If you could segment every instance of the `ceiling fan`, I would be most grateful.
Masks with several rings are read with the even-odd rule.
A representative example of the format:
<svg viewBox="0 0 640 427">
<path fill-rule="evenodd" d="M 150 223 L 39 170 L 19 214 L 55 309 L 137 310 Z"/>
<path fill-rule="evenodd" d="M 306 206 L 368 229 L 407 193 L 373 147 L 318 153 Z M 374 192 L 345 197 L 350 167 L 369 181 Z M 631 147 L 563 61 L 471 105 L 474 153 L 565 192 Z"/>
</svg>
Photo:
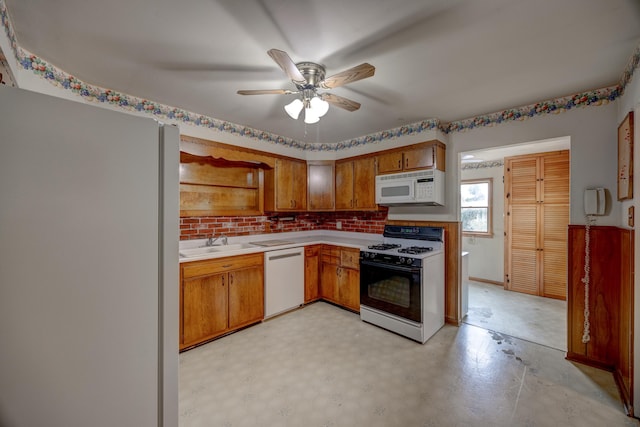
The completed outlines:
<svg viewBox="0 0 640 427">
<path fill-rule="evenodd" d="M 322 65 L 311 62 L 304 62 L 294 63 L 286 52 L 276 49 L 269 49 L 268 54 L 290 78 L 297 90 L 280 89 L 266 90 L 238 90 L 237 93 L 241 95 L 286 94 L 302 94 L 301 99 L 297 98 L 285 107 L 286 111 L 293 119 L 297 119 L 303 108 L 305 109 L 305 123 L 316 123 L 327 111 L 330 104 L 351 112 L 359 109 L 361 104 L 352 100 L 336 95 L 328 93 L 317 93 L 322 89 L 331 89 L 373 76 L 376 68 L 368 63 L 364 63 L 328 77 L 325 77 L 325 69 Z"/>
</svg>

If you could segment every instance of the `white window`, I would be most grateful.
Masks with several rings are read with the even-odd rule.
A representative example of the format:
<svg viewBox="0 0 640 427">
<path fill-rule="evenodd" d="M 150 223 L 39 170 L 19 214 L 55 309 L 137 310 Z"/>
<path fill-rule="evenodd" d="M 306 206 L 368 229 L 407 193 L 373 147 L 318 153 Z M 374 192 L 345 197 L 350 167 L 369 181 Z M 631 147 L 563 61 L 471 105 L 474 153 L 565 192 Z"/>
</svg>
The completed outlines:
<svg viewBox="0 0 640 427">
<path fill-rule="evenodd" d="M 465 180 L 461 182 L 461 209 L 462 229 L 463 235 L 492 236 L 492 178 Z"/>
</svg>

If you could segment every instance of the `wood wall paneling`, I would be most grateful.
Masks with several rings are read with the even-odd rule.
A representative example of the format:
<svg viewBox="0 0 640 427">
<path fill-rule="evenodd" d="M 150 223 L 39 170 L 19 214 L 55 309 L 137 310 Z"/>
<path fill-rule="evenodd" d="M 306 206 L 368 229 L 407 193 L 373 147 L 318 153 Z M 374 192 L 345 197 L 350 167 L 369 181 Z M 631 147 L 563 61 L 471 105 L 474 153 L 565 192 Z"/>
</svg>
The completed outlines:
<svg viewBox="0 0 640 427">
<path fill-rule="evenodd" d="M 590 282 L 589 286 L 590 340 L 586 343 L 582 342 L 584 321 L 585 295 L 585 287 L 583 283 L 585 256 L 585 225 L 569 225 L 568 276 L 568 344 L 567 359 L 594 366 L 614 372 L 622 396 L 628 409 L 631 410 L 632 395 L 633 329 L 633 231 L 609 226 L 592 226 L 590 232 Z"/>
</svg>

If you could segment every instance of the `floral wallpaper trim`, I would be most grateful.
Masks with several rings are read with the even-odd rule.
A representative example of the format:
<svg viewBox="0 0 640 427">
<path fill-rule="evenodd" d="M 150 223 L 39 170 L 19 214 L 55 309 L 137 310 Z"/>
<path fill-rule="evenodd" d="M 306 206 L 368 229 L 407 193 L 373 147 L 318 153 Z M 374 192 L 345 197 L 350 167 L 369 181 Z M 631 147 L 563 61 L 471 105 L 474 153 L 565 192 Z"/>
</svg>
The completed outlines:
<svg viewBox="0 0 640 427">
<path fill-rule="evenodd" d="M 498 161 L 491 161 L 472 163 L 462 163 L 461 165 L 461 169 L 464 170 L 471 170 L 488 168 L 503 167 L 504 163 L 500 160 L 496 160 Z"/>
<path fill-rule="evenodd" d="M 192 125 L 237 135 L 305 151 L 338 151 L 372 143 L 377 143 L 427 131 L 439 130 L 445 133 L 460 132 L 482 127 L 492 126 L 511 121 L 520 121 L 540 115 L 561 113 L 577 107 L 582 107 L 606 104 L 620 97 L 640 64 L 640 45 L 636 49 L 622 75 L 618 85 L 589 91 L 569 96 L 552 99 L 520 107 L 444 124 L 437 119 L 429 119 L 395 128 L 336 143 L 309 143 L 213 118 L 85 83 L 19 47 L 4 0 L 0 0 L 0 18 L 18 63 L 26 70 L 30 70 L 54 85 L 71 91 L 89 101 L 106 103 L 125 110 L 142 112 Z"/>
</svg>

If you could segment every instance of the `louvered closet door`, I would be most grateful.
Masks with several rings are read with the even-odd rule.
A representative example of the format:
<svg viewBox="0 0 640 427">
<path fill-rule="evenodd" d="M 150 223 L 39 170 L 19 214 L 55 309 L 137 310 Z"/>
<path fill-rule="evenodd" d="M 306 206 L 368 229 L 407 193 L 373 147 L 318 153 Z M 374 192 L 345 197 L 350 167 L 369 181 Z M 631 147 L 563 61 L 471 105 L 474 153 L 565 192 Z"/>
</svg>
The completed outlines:
<svg viewBox="0 0 640 427">
<path fill-rule="evenodd" d="M 541 172 L 542 214 L 541 233 L 540 237 L 543 259 L 543 268 L 541 290 L 542 296 L 560 299 L 566 299 L 567 280 L 567 238 L 569 219 L 569 166 L 570 162 L 567 150 L 552 154 L 546 155 L 541 160 Z"/>
<path fill-rule="evenodd" d="M 506 162 L 507 179 L 508 187 L 505 192 L 508 201 L 507 212 L 507 242 L 508 266 L 505 283 L 507 289 L 520 292 L 537 295 L 539 279 L 538 264 L 538 242 L 537 238 L 538 212 L 537 194 L 539 185 L 537 180 L 538 166 L 538 158 L 511 159 Z"/>
<path fill-rule="evenodd" d="M 505 289 L 530 294 L 561 299 L 566 299 L 567 256 L 567 231 L 569 219 L 569 155 L 568 150 L 537 155 L 513 157 L 505 159 L 505 193 L 506 229 L 507 235 L 505 241 Z"/>
</svg>

